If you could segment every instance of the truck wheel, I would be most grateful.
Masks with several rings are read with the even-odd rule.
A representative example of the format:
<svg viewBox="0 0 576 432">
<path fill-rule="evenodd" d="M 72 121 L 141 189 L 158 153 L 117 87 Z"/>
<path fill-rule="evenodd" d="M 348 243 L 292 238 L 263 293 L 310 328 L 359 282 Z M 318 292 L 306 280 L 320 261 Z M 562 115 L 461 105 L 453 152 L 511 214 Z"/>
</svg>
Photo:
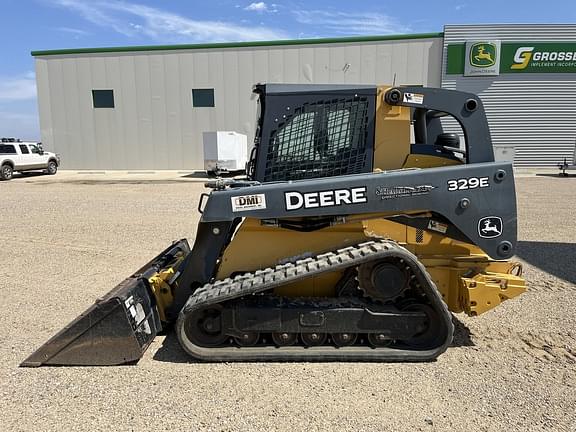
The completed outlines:
<svg viewBox="0 0 576 432">
<path fill-rule="evenodd" d="M 13 176 L 13 169 L 10 165 L 6 164 L 0 168 L 0 179 L 5 180 L 10 180 Z"/>
<path fill-rule="evenodd" d="M 52 161 L 51 160 L 48 164 L 47 168 L 47 172 L 49 175 L 53 175 L 57 173 L 58 167 L 56 162 Z"/>
</svg>

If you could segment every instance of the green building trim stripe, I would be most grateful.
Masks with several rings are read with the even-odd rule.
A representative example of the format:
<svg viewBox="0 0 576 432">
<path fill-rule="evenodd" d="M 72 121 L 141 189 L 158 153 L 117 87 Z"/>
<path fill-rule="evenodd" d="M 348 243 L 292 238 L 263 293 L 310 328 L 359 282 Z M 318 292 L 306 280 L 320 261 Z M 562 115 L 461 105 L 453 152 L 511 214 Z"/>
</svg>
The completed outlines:
<svg viewBox="0 0 576 432">
<path fill-rule="evenodd" d="M 378 36 L 366 36 L 335 38 L 300 39 L 282 40 L 221 43 L 199 44 L 167 45 L 138 46 L 87 48 L 48 50 L 31 51 L 31 55 L 35 57 L 42 56 L 100 53 L 112 53 L 131 52 L 185 50 L 210 49 L 264 47 L 299 45 L 332 44 L 339 43 L 349 43 L 370 42 L 438 38 L 443 38 L 444 32 L 438 33 L 428 33 Z"/>
<path fill-rule="evenodd" d="M 449 44 L 447 47 L 447 53 L 446 74 L 464 74 L 466 51 L 466 47 L 464 43 L 459 44 Z"/>
</svg>

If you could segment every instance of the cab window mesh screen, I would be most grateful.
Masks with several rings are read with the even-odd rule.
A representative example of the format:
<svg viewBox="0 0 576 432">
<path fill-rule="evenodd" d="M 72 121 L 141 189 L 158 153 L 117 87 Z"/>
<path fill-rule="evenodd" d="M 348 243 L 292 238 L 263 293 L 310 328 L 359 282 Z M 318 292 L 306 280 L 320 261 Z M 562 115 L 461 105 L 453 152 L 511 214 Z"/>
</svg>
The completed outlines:
<svg viewBox="0 0 576 432">
<path fill-rule="evenodd" d="M 368 102 L 366 98 L 356 97 L 357 98 L 323 101 L 304 105 L 295 109 L 293 114 L 271 132 L 265 168 L 264 181 L 281 181 L 334 176 L 359 173 L 363 172 L 367 156 L 368 112 Z"/>
</svg>

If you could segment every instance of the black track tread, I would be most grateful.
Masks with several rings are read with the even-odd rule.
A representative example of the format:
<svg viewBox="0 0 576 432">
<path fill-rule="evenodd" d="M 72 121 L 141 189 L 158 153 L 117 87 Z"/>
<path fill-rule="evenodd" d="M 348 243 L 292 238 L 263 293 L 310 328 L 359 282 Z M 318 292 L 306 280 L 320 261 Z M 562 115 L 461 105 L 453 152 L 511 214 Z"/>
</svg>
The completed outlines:
<svg viewBox="0 0 576 432">
<path fill-rule="evenodd" d="M 213 361 L 257 361 L 261 360 L 286 361 L 425 361 L 432 360 L 445 351 L 452 339 L 453 327 L 451 315 L 435 285 L 425 268 L 412 253 L 391 240 L 374 240 L 315 256 L 278 265 L 273 268 L 267 268 L 210 283 L 196 290 L 189 298 L 179 315 L 176 328 L 181 345 L 192 356 L 200 360 Z M 289 347 L 290 351 L 288 356 L 288 348 L 260 347 L 247 348 L 225 347 L 219 348 L 192 347 L 182 338 L 184 321 L 187 314 L 200 308 L 251 295 L 255 295 L 289 283 L 320 274 L 348 268 L 391 255 L 405 259 L 418 274 L 422 288 L 443 321 L 447 329 L 445 341 L 435 349 L 424 351 L 361 347 L 347 348 L 315 347 L 314 349 L 301 347 Z"/>
</svg>

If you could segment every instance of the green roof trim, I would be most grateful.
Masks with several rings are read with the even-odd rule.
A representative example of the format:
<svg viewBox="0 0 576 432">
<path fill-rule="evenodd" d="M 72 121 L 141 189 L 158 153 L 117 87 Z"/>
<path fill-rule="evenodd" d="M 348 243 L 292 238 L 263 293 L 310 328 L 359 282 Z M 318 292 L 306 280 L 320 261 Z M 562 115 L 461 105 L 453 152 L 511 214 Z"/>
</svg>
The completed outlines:
<svg viewBox="0 0 576 432">
<path fill-rule="evenodd" d="M 299 45 L 328 44 L 339 43 L 369 42 L 384 41 L 438 38 L 443 37 L 444 33 L 440 32 L 438 33 L 404 34 L 400 35 L 366 36 L 335 38 L 300 39 L 284 40 L 239 42 L 234 42 L 199 44 L 163 45 L 141 46 L 108 47 L 96 48 L 81 48 L 31 51 L 31 55 L 35 57 L 40 56 L 98 53 L 111 53 L 153 51 L 182 50 L 210 49 L 257 47 Z"/>
</svg>

